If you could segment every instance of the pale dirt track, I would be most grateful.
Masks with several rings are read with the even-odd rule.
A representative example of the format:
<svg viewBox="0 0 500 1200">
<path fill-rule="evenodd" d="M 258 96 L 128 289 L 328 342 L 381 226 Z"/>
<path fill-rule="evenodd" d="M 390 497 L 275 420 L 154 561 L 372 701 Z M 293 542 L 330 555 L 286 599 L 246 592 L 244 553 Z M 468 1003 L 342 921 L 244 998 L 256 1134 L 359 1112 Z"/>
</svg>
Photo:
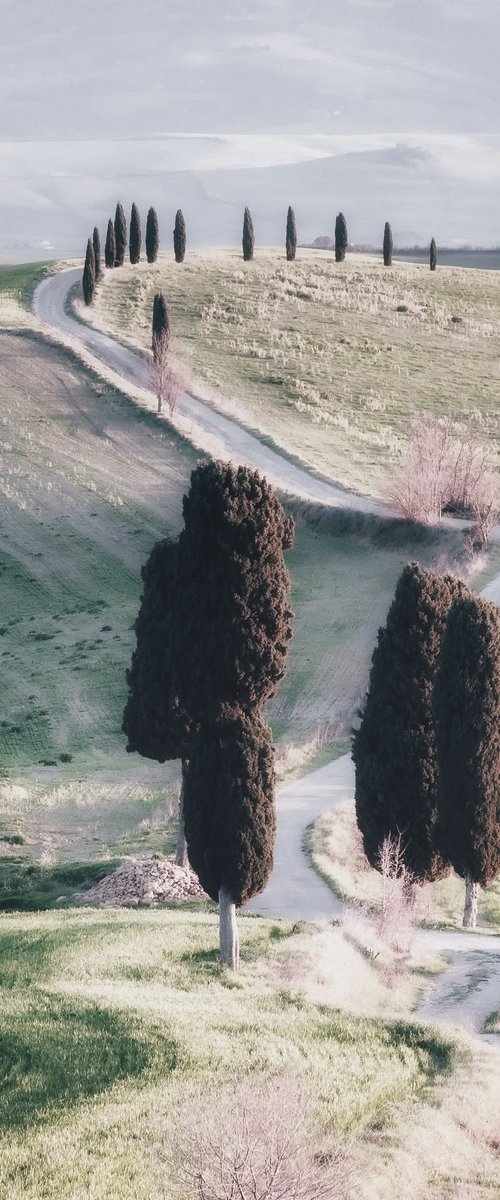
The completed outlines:
<svg viewBox="0 0 500 1200">
<path fill-rule="evenodd" d="M 277 806 L 278 822 L 274 872 L 264 892 L 247 906 L 246 912 L 295 920 L 329 921 L 343 909 L 340 901 L 310 867 L 301 847 L 305 830 L 320 814 L 331 809 L 354 790 L 354 771 L 350 756 L 345 756 L 279 789 Z M 488 1014 L 500 1006 L 500 939 L 493 936 L 423 931 L 418 936 L 431 946 L 449 953 L 453 966 L 429 988 L 419 1014 L 425 1019 L 461 1025 L 479 1033 Z M 183 430 L 201 447 L 221 455 L 261 470 L 278 488 L 321 504 L 370 512 L 383 512 L 381 506 L 320 480 L 290 462 L 234 422 L 186 393 L 178 404 Z M 111 338 L 77 321 L 66 308 L 69 294 L 82 275 L 80 269 L 71 269 L 47 278 L 35 290 L 34 312 L 51 333 L 61 333 L 66 341 L 84 350 L 86 359 L 99 371 L 102 367 L 119 377 L 120 386 L 134 385 L 154 410 L 156 401 L 149 390 L 146 360 Z M 500 601 L 500 575 L 485 590 L 486 597 Z M 492 1034 L 489 1040 L 498 1045 L 500 1039 Z"/>
<path fill-rule="evenodd" d="M 316 478 L 312 474 L 290 462 L 278 452 L 262 444 L 259 439 L 228 418 L 186 392 L 179 402 L 177 410 L 181 429 L 201 448 L 213 453 L 215 444 L 218 456 L 247 464 L 263 472 L 272 483 L 279 489 L 315 502 L 333 507 L 345 507 L 367 512 L 381 512 L 380 505 Z M 34 298 L 34 310 L 37 317 L 51 331 L 57 331 L 86 351 L 86 357 L 92 357 L 97 370 L 104 366 L 118 376 L 122 385 L 124 381 L 142 390 L 153 412 L 156 408 L 156 401 L 150 390 L 146 360 L 138 354 L 109 337 L 75 319 L 67 307 L 69 293 L 80 280 L 81 269 L 69 269 L 48 277 L 37 287 Z"/>
</svg>

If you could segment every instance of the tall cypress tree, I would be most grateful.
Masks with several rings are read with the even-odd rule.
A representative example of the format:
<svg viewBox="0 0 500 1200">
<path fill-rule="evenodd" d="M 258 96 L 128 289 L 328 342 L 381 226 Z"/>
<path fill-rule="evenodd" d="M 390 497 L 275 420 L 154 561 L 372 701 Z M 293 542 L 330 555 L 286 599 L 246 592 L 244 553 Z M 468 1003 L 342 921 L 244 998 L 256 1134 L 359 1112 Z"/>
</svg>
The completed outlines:
<svg viewBox="0 0 500 1200">
<path fill-rule="evenodd" d="M 127 750 L 162 763 L 168 760 L 180 759 L 182 763 L 182 784 L 179 808 L 179 831 L 176 862 L 186 866 L 187 858 L 183 822 L 184 803 L 183 794 L 193 726 L 175 691 L 172 667 L 173 614 L 176 579 L 177 543 L 166 539 L 155 544 L 142 571 L 143 589 L 138 616 L 135 622 L 136 644 L 127 678 L 129 693 L 124 712 L 122 728 L 128 737 Z"/>
<path fill-rule="evenodd" d="M 335 258 L 336 262 L 343 262 L 345 258 L 348 242 L 348 236 L 346 220 L 343 213 L 339 212 L 336 218 L 335 227 Z"/>
<path fill-rule="evenodd" d="M 399 580 L 385 627 L 379 631 L 378 642 L 373 654 L 369 685 L 359 729 L 354 735 L 353 752 L 356 774 L 356 815 L 368 861 L 375 869 L 379 864 L 379 854 L 385 837 L 401 834 L 406 864 L 420 881 L 440 879 L 447 871 L 446 861 L 435 847 L 435 829 L 437 805 L 437 764 L 436 729 L 432 700 L 440 649 L 452 600 L 463 591 L 463 585 L 451 578 L 432 574 L 414 562 L 405 567 Z"/>
<path fill-rule="evenodd" d="M 243 257 L 245 261 L 250 261 L 253 259 L 255 238 L 252 218 L 248 207 L 245 207 L 244 213 L 242 241 Z"/>
<path fill-rule="evenodd" d="M 240 713 L 232 720 L 224 720 L 215 727 L 203 727 L 194 739 L 185 786 L 185 828 L 190 861 L 206 892 L 221 905 L 221 958 L 226 964 L 237 970 L 239 942 L 234 911 L 263 890 L 272 870 L 276 821 L 274 803 L 275 779 L 272 733 L 258 716 Z"/>
<path fill-rule="evenodd" d="M 114 222 L 114 228 L 116 249 L 115 266 L 123 266 L 125 253 L 127 242 L 127 225 L 124 211 L 121 203 L 117 203 Z"/>
<path fill-rule="evenodd" d="M 92 305 L 95 288 L 95 264 L 92 240 L 89 237 L 87 244 L 85 261 L 82 279 L 82 285 L 85 304 L 88 306 Z"/>
<path fill-rule="evenodd" d="M 155 354 L 157 344 L 160 339 L 164 337 L 168 340 L 170 333 L 169 317 L 165 298 L 162 292 L 154 294 L 152 322 L 152 346 L 153 354 Z"/>
<path fill-rule="evenodd" d="M 109 269 L 113 268 L 115 264 L 116 254 L 116 245 L 114 227 L 111 217 L 108 222 L 105 246 L 105 266 Z"/>
<path fill-rule="evenodd" d="M 98 228 L 94 226 L 93 237 L 93 245 L 95 269 L 95 282 L 98 283 L 102 278 L 101 253 L 100 237 Z"/>
<path fill-rule="evenodd" d="M 500 612 L 497 606 L 475 595 L 469 594 L 457 598 L 450 611 L 436 682 L 435 703 L 439 773 L 437 838 L 443 852 L 450 860 L 455 870 L 467 882 L 463 923 L 467 928 L 476 926 L 478 885 L 488 886 L 500 872 Z"/>
<path fill-rule="evenodd" d="M 175 261 L 180 264 L 184 261 L 186 249 L 186 231 L 185 222 L 182 211 L 179 209 L 176 214 L 173 235 Z"/>
<path fill-rule="evenodd" d="M 383 244 L 383 260 L 385 266 L 391 266 L 392 264 L 393 245 L 392 232 L 389 222 L 386 222 L 384 227 Z"/>
<path fill-rule="evenodd" d="M 150 207 L 147 214 L 146 231 L 146 254 L 148 263 L 154 263 L 157 259 L 159 248 L 159 227 L 158 218 L 155 209 Z"/>
<path fill-rule="evenodd" d="M 140 261 L 141 249 L 141 228 L 139 211 L 136 204 L 133 202 L 131 210 L 129 246 L 129 255 L 131 264 L 135 265 Z"/>
<path fill-rule="evenodd" d="M 433 237 L 430 244 L 430 270 L 435 272 L 437 264 L 437 248 L 436 243 Z"/>
<path fill-rule="evenodd" d="M 174 669 L 180 701 L 202 728 L 190 761 L 186 784 L 186 832 L 190 862 L 200 864 L 200 844 L 205 839 L 203 879 L 220 901 L 221 959 L 233 967 L 237 962 L 236 906 L 265 885 L 272 858 L 274 819 L 269 804 L 273 786 L 269 733 L 258 718 L 261 706 L 275 691 L 284 673 L 292 616 L 288 603 L 289 581 L 282 552 L 292 544 L 293 526 L 269 484 L 252 469 L 219 462 L 201 464 L 192 474 L 190 489 L 183 503 L 184 527 L 179 539 L 174 652 Z"/>
<path fill-rule="evenodd" d="M 288 261 L 295 261 L 297 244 L 297 236 L 294 210 L 290 206 L 288 209 L 286 227 L 286 257 Z"/>
<path fill-rule="evenodd" d="M 292 620 L 288 597 L 290 582 L 282 554 L 293 542 L 293 525 L 270 484 L 253 469 L 215 461 L 200 465 L 192 474 L 190 489 L 183 502 L 184 528 L 179 538 L 178 589 L 179 616 L 175 650 L 178 662 L 180 696 L 191 714 L 201 721 L 218 719 L 237 710 L 252 712 L 273 695 L 284 673 Z"/>
</svg>

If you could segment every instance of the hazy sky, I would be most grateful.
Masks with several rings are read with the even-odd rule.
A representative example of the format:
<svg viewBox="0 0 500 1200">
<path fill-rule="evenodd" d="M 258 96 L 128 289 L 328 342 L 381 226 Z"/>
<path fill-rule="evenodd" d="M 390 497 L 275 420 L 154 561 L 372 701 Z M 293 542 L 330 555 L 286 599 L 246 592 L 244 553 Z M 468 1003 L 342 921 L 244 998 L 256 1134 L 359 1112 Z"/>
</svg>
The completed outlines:
<svg viewBox="0 0 500 1200">
<path fill-rule="evenodd" d="M 332 231 L 336 211 L 344 209 L 351 240 L 379 242 L 384 221 L 391 220 L 395 240 L 500 243 L 500 155 L 498 79 L 500 52 L 500 0 L 251 0 L 17 0 L 0 0 L 2 21 L 0 56 L 0 135 L 2 158 L 0 201 L 0 253 L 16 256 L 77 253 L 95 222 L 103 226 L 118 200 L 156 206 L 168 240 L 176 207 L 183 207 L 192 244 L 235 243 L 240 239 L 243 205 L 251 204 L 257 236 L 263 242 L 281 242 L 287 205 L 294 204 L 302 241 Z"/>
</svg>

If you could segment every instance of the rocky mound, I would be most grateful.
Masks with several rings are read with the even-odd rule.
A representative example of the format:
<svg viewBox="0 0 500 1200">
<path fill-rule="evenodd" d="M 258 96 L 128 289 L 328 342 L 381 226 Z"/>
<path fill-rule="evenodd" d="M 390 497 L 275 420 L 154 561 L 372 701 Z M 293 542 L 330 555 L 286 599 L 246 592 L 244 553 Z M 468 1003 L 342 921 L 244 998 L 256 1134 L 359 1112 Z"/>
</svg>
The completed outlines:
<svg viewBox="0 0 500 1200">
<path fill-rule="evenodd" d="M 80 903 L 102 906 L 120 905 L 133 906 L 140 904 L 151 905 L 178 900 L 207 898 L 196 876 L 193 872 L 165 859 L 129 857 L 114 872 L 104 878 L 101 882 L 78 897 Z"/>
</svg>

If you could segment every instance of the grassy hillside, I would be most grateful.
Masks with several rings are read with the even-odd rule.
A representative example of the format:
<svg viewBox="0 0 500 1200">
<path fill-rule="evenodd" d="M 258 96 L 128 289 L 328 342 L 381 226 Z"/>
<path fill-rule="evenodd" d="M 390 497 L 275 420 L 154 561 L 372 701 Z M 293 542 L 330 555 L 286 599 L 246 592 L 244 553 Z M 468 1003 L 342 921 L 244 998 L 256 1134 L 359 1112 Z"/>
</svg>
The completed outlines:
<svg viewBox="0 0 500 1200">
<path fill-rule="evenodd" d="M 395 1200 L 457 1196 L 459 1188 L 473 1182 L 475 1197 L 487 1197 L 499 1174 L 483 1123 L 495 1107 L 495 1077 L 486 1051 L 468 1049 L 438 1032 L 411 1024 L 395 1012 L 394 988 L 375 981 L 376 971 L 330 930 L 329 957 L 323 935 L 252 918 L 242 919 L 242 974 L 235 980 L 219 967 L 216 918 L 205 912 L 100 912 L 1 917 L 0 954 L 3 995 L 1 1019 L 1 1114 L 0 1193 L 12 1200 L 77 1200 L 90 1195 L 95 1200 L 187 1200 L 186 1191 L 175 1183 L 170 1166 L 176 1118 L 185 1103 L 192 1110 L 226 1095 L 231 1109 L 236 1081 L 274 1079 L 284 1074 L 302 1081 L 311 1094 L 319 1149 L 326 1153 L 348 1142 L 353 1170 L 345 1196 L 351 1200 L 391 1194 Z M 358 1015 L 353 986 L 362 973 L 365 993 L 378 988 L 385 1012 L 383 1020 Z M 460 1095 L 468 1073 L 468 1115 L 461 1119 Z M 341 961 L 344 993 L 340 1003 L 333 965 Z"/>
<path fill-rule="evenodd" d="M 206 386 L 200 391 L 276 443 L 328 477 L 367 494 L 383 494 L 387 468 L 400 449 L 406 421 L 417 410 L 462 417 L 474 412 L 486 437 L 498 446 L 500 439 L 498 408 L 500 321 L 500 274 L 493 272 L 440 267 L 434 274 L 424 265 L 395 263 L 389 271 L 380 261 L 354 256 L 337 265 L 329 253 L 300 250 L 295 263 L 286 263 L 282 251 L 259 249 L 253 263 L 244 263 L 238 250 L 190 252 L 181 267 L 166 255 L 152 268 L 145 263 L 108 273 L 89 318 L 134 345 L 149 346 L 153 293 L 161 287 L 167 297 L 176 347 Z"/>
<path fill-rule="evenodd" d="M 0 539 L 2 596 L 0 622 L 3 710 L 0 716 L 1 834 L 25 837 L 37 861 L 88 858 L 141 847 L 160 848 L 164 824 L 173 807 L 178 774 L 176 764 L 160 767 L 125 753 L 120 723 L 126 691 L 125 674 L 134 641 L 133 626 L 141 591 L 140 568 L 156 539 L 181 526 L 181 499 L 197 454 L 168 427 L 86 372 L 57 349 L 31 337 L 3 333 L 0 338 L 0 385 L 4 399 L 0 435 L 3 464 Z M 411 556 L 430 563 L 442 551 L 439 544 L 409 541 L 407 529 L 309 508 L 297 509 L 297 538 L 289 558 L 295 625 L 287 676 L 267 712 L 277 740 L 301 745 L 342 735 L 363 690 L 376 631 L 384 616 L 402 565 Z M 16 850 L 3 846 L 11 860 Z"/>
<path fill-rule="evenodd" d="M 54 263 L 38 263 L 20 264 L 0 266 L 0 325 L 6 326 L 29 325 L 33 324 L 33 319 L 31 313 L 31 300 L 37 284 L 52 270 Z"/>
</svg>

